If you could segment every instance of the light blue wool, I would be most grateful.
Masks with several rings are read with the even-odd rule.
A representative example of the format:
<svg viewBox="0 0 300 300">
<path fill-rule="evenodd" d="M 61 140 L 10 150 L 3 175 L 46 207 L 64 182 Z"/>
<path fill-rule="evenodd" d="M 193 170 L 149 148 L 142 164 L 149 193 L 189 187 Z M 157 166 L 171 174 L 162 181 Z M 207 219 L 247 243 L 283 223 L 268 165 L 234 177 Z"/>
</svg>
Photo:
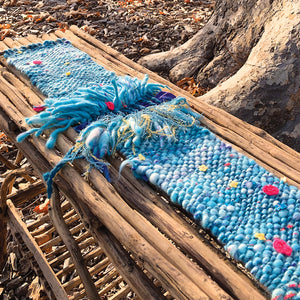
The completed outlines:
<svg viewBox="0 0 300 300">
<path fill-rule="evenodd" d="M 46 41 L 42 44 L 39 43 L 16 49 L 12 49 L 6 50 L 4 56 L 7 58 L 8 62 L 28 76 L 32 82 L 46 95 L 49 96 L 44 102 L 46 110 L 37 115 L 26 119 L 27 123 L 35 127 L 40 127 L 40 130 L 32 129 L 18 136 L 17 141 L 20 142 L 33 133 L 37 136 L 41 135 L 45 130 L 49 129 L 53 130 L 47 142 L 46 147 L 50 149 L 54 147 L 59 133 L 66 131 L 69 127 L 80 124 L 89 123 L 96 120 L 100 116 L 111 112 L 118 113 L 121 111 L 126 112 L 139 109 L 145 106 L 156 104 L 160 102 L 154 97 L 164 86 L 159 84 L 148 83 L 148 76 L 146 75 L 143 80 L 127 76 L 119 77 L 112 72 L 106 71 L 103 67 L 98 65 L 86 54 L 74 47 L 67 41 L 63 39 L 59 39 L 56 41 Z M 106 103 L 113 103 L 113 107 L 110 106 Z"/>
<path fill-rule="evenodd" d="M 174 205 L 181 207 L 214 236 L 235 259 L 244 263 L 246 267 L 260 283 L 266 286 L 275 300 L 300 299 L 299 223 L 300 219 L 300 191 L 296 187 L 289 185 L 266 170 L 251 159 L 233 149 L 230 145 L 222 141 L 206 128 L 200 125 L 201 116 L 190 109 L 185 99 L 177 98 L 170 102 L 148 107 L 149 103 L 139 106 L 128 100 L 126 106 L 116 114 L 110 112 L 99 115 L 98 119 L 82 130 L 75 146 L 68 152 L 63 160 L 50 172 L 44 175 L 48 183 L 48 192 L 50 197 L 53 177 L 66 163 L 84 157 L 91 165 L 99 169 L 110 180 L 105 157 L 115 154 L 116 149 L 126 156 L 126 160 L 121 164 L 120 173 L 125 165 L 131 165 L 134 175 L 147 181 L 169 196 Z M 118 108 L 124 93 L 124 99 L 134 99 L 135 89 L 130 89 L 132 82 L 127 78 L 121 78 L 122 82 L 127 81 L 121 88 L 116 88 L 118 79 L 114 78 L 109 86 L 109 92 L 118 91 L 115 95 L 115 103 Z M 277 252 L 272 243 L 279 238 L 293 248 L 290 256 Z M 86 87 L 77 87 L 73 95 L 80 93 L 87 102 L 97 93 L 103 92 L 96 87 L 86 96 Z M 279 189 L 279 193 L 272 196 L 266 194 L 262 189 L 270 185 Z M 34 129 L 38 135 L 44 129 Z M 64 120 L 63 126 L 68 126 L 68 121 Z M 49 118 L 49 111 L 42 116 Z M 264 239 L 258 239 L 263 233 Z"/>
</svg>

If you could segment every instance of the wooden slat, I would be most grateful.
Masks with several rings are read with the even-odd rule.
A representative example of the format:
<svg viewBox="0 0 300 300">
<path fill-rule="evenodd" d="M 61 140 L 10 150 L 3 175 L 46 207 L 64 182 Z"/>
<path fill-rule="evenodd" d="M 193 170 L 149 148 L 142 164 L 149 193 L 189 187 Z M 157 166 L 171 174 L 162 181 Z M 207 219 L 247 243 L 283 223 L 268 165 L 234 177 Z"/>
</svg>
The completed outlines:
<svg viewBox="0 0 300 300">
<path fill-rule="evenodd" d="M 40 245 L 40 248 L 44 251 L 48 248 L 53 246 L 56 245 L 62 241 L 60 236 L 57 236 L 49 241 L 44 243 Z M 77 233 L 84 228 L 84 225 L 81 223 L 76 226 L 70 229 L 71 234 L 73 235 Z"/>
<path fill-rule="evenodd" d="M 93 275 L 94 275 L 100 272 L 106 268 L 110 263 L 109 259 L 107 258 L 103 260 L 90 268 L 89 269 L 90 274 Z M 71 280 L 63 284 L 63 288 L 64 287 L 66 291 L 69 291 L 80 284 L 81 284 L 81 281 L 79 276 L 76 276 Z"/>
<path fill-rule="evenodd" d="M 127 284 L 126 286 L 119 290 L 118 290 L 116 294 L 109 298 L 107 299 L 112 300 L 117 300 L 122 299 L 130 292 L 130 288 Z"/>
<path fill-rule="evenodd" d="M 8 196 L 7 198 L 11 200 L 14 204 L 17 207 L 24 203 L 25 202 L 29 199 L 32 199 L 37 196 L 46 192 L 46 189 L 44 183 L 40 181 L 38 181 L 23 189 L 21 189 L 17 192 L 9 195 Z"/>
<path fill-rule="evenodd" d="M 91 251 L 87 254 L 83 256 L 83 257 L 85 264 L 90 260 L 95 257 L 101 255 L 103 252 L 99 247 Z M 69 273 L 76 269 L 74 264 L 72 262 L 71 264 L 57 272 L 56 275 L 59 279 L 60 278 L 64 275 Z"/>
<path fill-rule="evenodd" d="M 70 256 L 69 252 L 66 249 L 65 245 L 63 245 L 58 248 L 50 253 L 51 255 L 46 256 L 47 260 L 49 261 L 49 265 L 51 265 L 51 267 L 55 267 L 57 265 L 61 263 Z M 78 236 L 80 237 L 75 238 L 76 242 L 77 242 L 80 249 L 83 249 L 91 245 L 95 244 L 94 240 L 91 236 L 90 238 L 90 234 L 88 231 Z M 57 257 L 53 258 L 52 258 L 55 254 L 56 256 Z"/>
<path fill-rule="evenodd" d="M 48 214 L 47 215 L 41 216 L 35 221 L 31 223 L 27 226 L 29 231 L 33 231 L 33 230 L 41 225 L 50 221 L 50 218 Z M 65 201 L 66 202 L 63 202 L 61 207 L 62 211 L 66 211 L 66 210 L 70 209 L 71 205 L 69 202 Z"/>
<path fill-rule="evenodd" d="M 104 275 L 102 278 L 95 282 L 95 286 L 100 290 L 101 290 L 101 285 L 103 285 L 107 283 L 112 280 L 112 278 L 118 275 L 118 271 L 114 268 L 109 273 Z M 73 300 L 82 299 L 85 294 L 85 291 L 79 291 L 81 292 L 77 293 L 69 298 L 71 300 Z"/>
<path fill-rule="evenodd" d="M 30 233 L 20 218 L 12 202 L 9 200 L 7 201 L 8 209 L 8 214 L 10 221 L 13 225 L 16 228 L 29 249 L 33 254 L 41 269 L 47 281 L 54 293 L 57 299 L 69 299 L 65 291 L 60 284 L 57 279 L 52 269 L 44 257 L 42 252 L 30 234 Z"/>
<path fill-rule="evenodd" d="M 67 223 L 63 218 L 63 214 L 60 208 L 61 195 L 56 185 L 53 185 L 53 194 L 50 200 L 50 204 L 48 212 L 54 225 L 56 230 L 60 236 L 63 242 L 66 246 L 71 256 L 73 264 L 76 268 L 77 273 L 85 289 L 88 298 L 93 299 L 100 299 L 96 288 L 93 282 L 92 275 L 89 271 L 82 255 L 79 247 L 68 228 Z"/>
<path fill-rule="evenodd" d="M 120 283 L 124 280 L 120 277 L 118 277 L 112 281 L 100 291 L 99 295 L 102 296 L 103 296 L 108 292 L 114 288 Z"/>
</svg>

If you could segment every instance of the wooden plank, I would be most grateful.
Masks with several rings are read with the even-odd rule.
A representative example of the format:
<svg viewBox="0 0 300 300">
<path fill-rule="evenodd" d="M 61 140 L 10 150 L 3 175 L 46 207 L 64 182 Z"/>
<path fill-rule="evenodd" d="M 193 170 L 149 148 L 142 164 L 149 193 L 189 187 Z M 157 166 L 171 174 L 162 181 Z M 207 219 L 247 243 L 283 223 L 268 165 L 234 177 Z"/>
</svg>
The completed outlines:
<svg viewBox="0 0 300 300">
<path fill-rule="evenodd" d="M 128 227 L 128 231 L 127 235 L 130 239 L 124 239 L 124 232 L 120 232 L 120 228 L 115 226 L 106 220 L 105 221 L 107 227 L 112 227 L 114 231 L 118 232 L 119 238 L 122 243 L 128 243 L 133 238 L 141 241 L 139 245 L 144 248 L 148 255 L 148 265 L 151 266 L 153 272 L 157 274 L 165 283 L 169 289 L 173 289 L 174 294 L 182 295 L 182 290 L 188 295 L 203 294 L 203 297 L 205 297 L 203 293 L 197 284 L 193 283 L 188 280 L 189 274 L 183 274 L 172 266 L 172 262 L 168 261 L 168 257 L 164 257 L 165 254 L 160 253 L 146 242 L 135 229 L 128 224 L 111 206 L 107 206 L 105 201 L 101 200 L 101 204 L 98 200 L 91 198 L 89 201 L 86 197 L 85 200 L 88 200 L 87 204 L 96 200 L 97 204 L 103 205 L 103 211 L 107 212 L 110 210 L 112 215 L 119 220 L 117 223 L 123 222 L 124 229 Z M 50 160 L 55 164 L 59 161 L 56 155 L 50 151 L 46 150 L 44 145 L 40 140 L 33 137 L 35 146 L 38 146 L 38 151 L 44 155 L 44 157 Z M 215 295 L 225 294 L 217 287 L 217 285 L 209 279 L 202 271 L 201 275 L 198 270 L 198 279 L 204 280 L 207 284 L 209 281 L 212 288 L 206 291 Z M 164 267 L 163 271 L 152 268 L 152 261 L 155 257 Z M 172 284 L 167 280 L 171 275 L 177 284 Z M 45 249 L 52 240 L 42 245 L 42 249 Z M 139 253 L 141 249 L 136 244 L 135 250 Z M 104 222 L 105 215 L 101 215 L 100 222 Z M 76 174 L 79 181 L 81 181 L 80 175 L 75 172 L 72 176 Z M 68 170 L 66 167 L 67 172 L 73 172 L 72 168 Z M 186 264 L 191 263 L 186 259 Z M 67 178 L 71 178 L 69 174 Z M 92 190 L 90 194 L 94 194 Z M 177 263 L 177 268 L 180 267 Z M 140 253 L 136 256 L 139 257 Z"/>
<path fill-rule="evenodd" d="M 18 42 L 18 41 L 11 39 L 13 38 L 6 37 L 3 41 L 5 45 L 9 47 L 10 48 L 14 48 L 22 46 L 23 45 Z"/>
<path fill-rule="evenodd" d="M 100 299 L 96 288 L 93 282 L 92 277 L 86 265 L 81 253 L 80 249 L 73 236 L 69 230 L 67 223 L 64 219 L 60 206 L 60 194 L 57 187 L 53 185 L 53 194 L 50 200 L 50 205 L 48 209 L 48 212 L 54 225 L 56 230 L 60 236 L 62 240 L 66 246 L 71 256 L 74 265 L 82 283 L 85 289 L 87 295 L 89 299 Z M 77 219 L 80 217 L 76 215 Z"/>
<path fill-rule="evenodd" d="M 44 97 L 42 97 L 33 92 L 32 87 L 29 83 L 30 87 L 26 85 L 10 72 L 6 70 L 2 70 L 1 75 L 8 83 L 17 88 L 17 89 L 27 100 L 29 105 L 32 106 L 42 104 L 43 102 Z"/>
<path fill-rule="evenodd" d="M 83 219 L 87 222 L 87 226 L 92 234 L 99 243 L 99 244 L 111 261 L 118 269 L 118 271 L 126 281 L 133 289 L 141 299 L 158 300 L 164 299 L 160 291 L 137 265 L 134 262 L 130 254 L 126 252 L 123 246 L 95 217 L 91 212 L 87 206 L 82 203 L 78 207 L 83 215 Z M 105 277 L 96 282 L 95 285 L 98 286 L 106 283 L 109 278 Z"/>
<path fill-rule="evenodd" d="M 57 299 L 69 299 L 64 289 L 59 282 L 54 273 L 52 269 L 48 263 L 45 259 L 43 254 L 39 247 L 33 239 L 25 225 L 22 221 L 18 214 L 18 213 L 13 204 L 9 199 L 7 202 L 9 220 L 18 231 L 25 243 L 28 248 L 33 254 L 36 260 L 46 279 Z"/>
<path fill-rule="evenodd" d="M 28 200 L 31 199 L 35 198 L 37 196 L 46 192 L 46 189 L 44 183 L 40 181 L 37 181 L 24 189 L 18 190 L 16 193 L 8 195 L 8 199 L 10 199 L 14 204 L 17 208 L 19 206 Z"/>
<path fill-rule="evenodd" d="M 0 55 L 1 55 L 3 51 L 9 49 L 9 47 L 2 41 L 0 41 Z"/>
<path fill-rule="evenodd" d="M 114 207 L 126 221 L 134 227 L 139 233 L 143 237 L 162 254 L 167 256 L 168 260 L 175 266 L 178 268 L 196 284 L 200 284 L 205 282 L 206 288 L 205 292 L 212 296 L 212 298 L 216 296 L 219 291 L 219 289 L 212 280 L 210 280 L 202 270 L 198 268 L 167 240 L 157 232 L 157 230 L 152 226 L 149 223 L 145 218 L 143 218 L 128 206 L 102 175 L 94 169 L 90 173 L 89 180 L 112 207 Z M 78 162 L 73 163 L 82 170 L 86 170 L 87 164 L 82 161 Z M 130 187 L 130 183 L 126 182 L 126 185 L 122 185 L 127 191 L 127 185 L 128 183 L 128 188 L 131 192 L 133 191 Z M 131 197 L 138 200 L 141 196 L 133 193 Z M 59 147 L 63 152 L 70 148 L 66 144 L 65 147 Z M 64 139 L 61 138 L 58 142 L 60 145 Z M 118 177 L 116 177 L 114 181 L 118 182 Z M 119 174 L 115 169 L 114 174 Z"/>
<path fill-rule="evenodd" d="M 285 165 L 279 162 L 279 165 L 276 160 L 276 163 L 272 165 L 274 166 L 278 166 L 277 169 L 278 169 L 282 172 L 285 173 L 284 171 L 285 169 Z M 267 162 L 269 161 L 269 157 L 272 161 L 272 156 L 273 155 L 269 156 L 266 154 L 264 149 L 264 151 L 259 151 L 259 152 L 264 154 L 262 156 L 260 153 L 259 159 L 263 158 L 267 156 Z M 299 172 L 294 175 L 294 171 L 290 172 L 290 168 L 287 173 L 293 177 L 293 179 L 300 178 L 299 173 Z M 297 157 L 295 161 L 295 157 L 293 155 L 293 159 L 292 163 L 290 158 L 289 160 L 290 164 L 291 164 L 294 166 L 298 166 L 297 159 Z M 247 147 L 244 146 L 244 148 L 249 149 L 249 142 L 248 143 L 247 139 L 245 143 L 239 143 L 242 145 L 246 145 Z M 250 144 L 250 148 L 254 148 L 254 150 L 257 148 L 254 143 L 251 142 Z M 86 52 L 87 52 L 92 55 L 93 57 L 93 53 L 98 53 L 94 51 L 93 51 L 90 53 L 89 52 L 88 47 L 86 47 Z M 285 159 L 288 155 L 286 153 L 283 156 Z M 62 38 L 62 32 L 58 32 L 58 33 Z M 35 41 L 33 36 L 31 40 L 36 42 L 36 39 Z M 194 100 L 194 97 L 191 97 L 190 95 L 188 96 Z M 276 155 L 276 151 L 275 150 L 271 150 L 275 153 Z M 287 175 L 287 177 L 289 177 L 286 173 L 285 175 Z M 207 126 L 210 127 L 212 130 L 211 126 Z M 231 140 L 234 141 L 235 141 L 235 139 Z M 103 58 L 101 61 L 103 62 Z M 271 164 L 267 164 L 267 166 L 269 165 Z M 240 121 L 239 119 L 236 120 Z M 70 35 L 68 32 L 67 33 Z M 77 43 L 78 45 L 78 40 Z M 160 76 L 159 78 L 161 79 Z M 226 135 L 225 138 L 227 137 Z M 82 50 L 84 50 L 83 48 Z M 235 120 L 236 118 L 233 120 Z M 243 138 L 242 136 L 241 138 Z M 293 154 L 295 154 L 294 152 Z M 107 46 L 106 47 L 107 49 Z M 182 90 L 181 91 L 182 93 Z M 228 124 L 228 121 L 227 122 Z M 224 130 L 223 131 L 224 133 Z M 270 151 L 270 148 L 269 149 Z M 293 182 L 292 183 L 293 185 Z"/>
</svg>

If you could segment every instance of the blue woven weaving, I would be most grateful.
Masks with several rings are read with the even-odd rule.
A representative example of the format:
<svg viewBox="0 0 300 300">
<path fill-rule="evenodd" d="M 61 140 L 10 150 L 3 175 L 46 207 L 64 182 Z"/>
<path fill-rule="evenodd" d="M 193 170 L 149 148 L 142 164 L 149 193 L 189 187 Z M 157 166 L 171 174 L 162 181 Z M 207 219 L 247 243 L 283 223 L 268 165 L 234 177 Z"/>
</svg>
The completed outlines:
<svg viewBox="0 0 300 300">
<path fill-rule="evenodd" d="M 92 166 L 97 167 L 109 180 L 109 173 L 105 159 L 107 155 L 113 155 L 118 149 L 128 158 L 121 164 L 120 173 L 125 165 L 131 165 L 135 176 L 150 182 L 169 195 L 172 202 L 183 207 L 200 224 L 207 229 L 223 244 L 225 249 L 236 259 L 243 262 L 248 270 L 271 292 L 273 300 L 300 299 L 299 223 L 300 219 L 300 191 L 295 187 L 289 185 L 266 170 L 254 161 L 239 153 L 200 124 L 201 116 L 191 110 L 184 98 L 177 98 L 168 102 L 157 105 L 157 101 L 150 102 L 146 105 L 137 105 L 135 101 L 131 103 L 127 101 L 127 111 L 120 110 L 118 114 L 105 111 L 93 122 L 82 130 L 75 146 L 68 152 L 63 160 L 50 172 L 44 175 L 48 183 L 48 191 L 51 195 L 51 183 L 55 175 L 67 162 L 80 158 L 86 158 Z M 73 91 L 71 85 L 68 97 L 73 97 L 75 92 L 82 91 L 79 81 Z M 147 98 L 151 99 L 159 90 L 160 86 L 151 87 Z M 118 78 L 114 77 L 112 81 L 106 83 L 109 89 L 113 90 L 113 81 L 118 82 Z M 29 72 L 27 75 L 40 82 L 36 75 Z M 19 57 L 18 50 L 14 50 L 12 58 Z M 14 66 L 23 66 L 22 59 Z M 129 93 L 124 95 L 124 99 L 130 98 Z M 81 86 L 86 86 L 88 81 L 84 81 Z M 58 43 L 67 44 L 66 40 Z M 80 57 L 86 56 L 79 53 Z"/>
<path fill-rule="evenodd" d="M 148 83 L 148 76 L 141 80 L 127 76 L 119 77 L 103 68 L 93 61 L 91 57 L 74 47 L 66 39 L 59 39 L 55 41 L 47 41 L 15 49 L 6 50 L 4 54 L 9 63 L 29 77 L 32 83 L 38 87 L 48 97 L 44 102 L 44 107 L 39 107 L 41 113 L 25 120 L 27 123 L 35 127 L 19 136 L 18 143 L 31 134 L 38 136 L 48 129 L 54 129 L 46 144 L 46 148 L 53 148 L 56 142 L 58 134 L 65 131 L 70 127 L 76 125 L 82 126 L 96 120 L 102 115 L 108 113 L 117 114 L 121 113 L 126 114 L 148 106 L 157 104 L 164 101 L 163 95 L 155 97 L 161 90 L 162 85 Z"/>
</svg>

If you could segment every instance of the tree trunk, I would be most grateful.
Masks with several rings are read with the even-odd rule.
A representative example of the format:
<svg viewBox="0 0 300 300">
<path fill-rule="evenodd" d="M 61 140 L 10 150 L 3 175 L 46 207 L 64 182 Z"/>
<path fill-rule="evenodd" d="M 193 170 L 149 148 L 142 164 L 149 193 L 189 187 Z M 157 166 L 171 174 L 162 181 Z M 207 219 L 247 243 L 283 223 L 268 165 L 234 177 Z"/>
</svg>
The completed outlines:
<svg viewBox="0 0 300 300">
<path fill-rule="evenodd" d="M 300 150 L 300 2 L 296 0 L 217 0 L 214 14 L 204 28 L 185 44 L 171 51 L 150 55 L 142 58 L 139 62 L 153 71 L 160 71 L 169 72 L 170 79 L 175 82 L 183 78 L 192 76 L 196 77 L 201 86 L 212 88 L 209 92 L 199 98 L 204 101 L 222 108 L 227 111 L 246 121 L 264 129 L 295 149 Z"/>
</svg>

